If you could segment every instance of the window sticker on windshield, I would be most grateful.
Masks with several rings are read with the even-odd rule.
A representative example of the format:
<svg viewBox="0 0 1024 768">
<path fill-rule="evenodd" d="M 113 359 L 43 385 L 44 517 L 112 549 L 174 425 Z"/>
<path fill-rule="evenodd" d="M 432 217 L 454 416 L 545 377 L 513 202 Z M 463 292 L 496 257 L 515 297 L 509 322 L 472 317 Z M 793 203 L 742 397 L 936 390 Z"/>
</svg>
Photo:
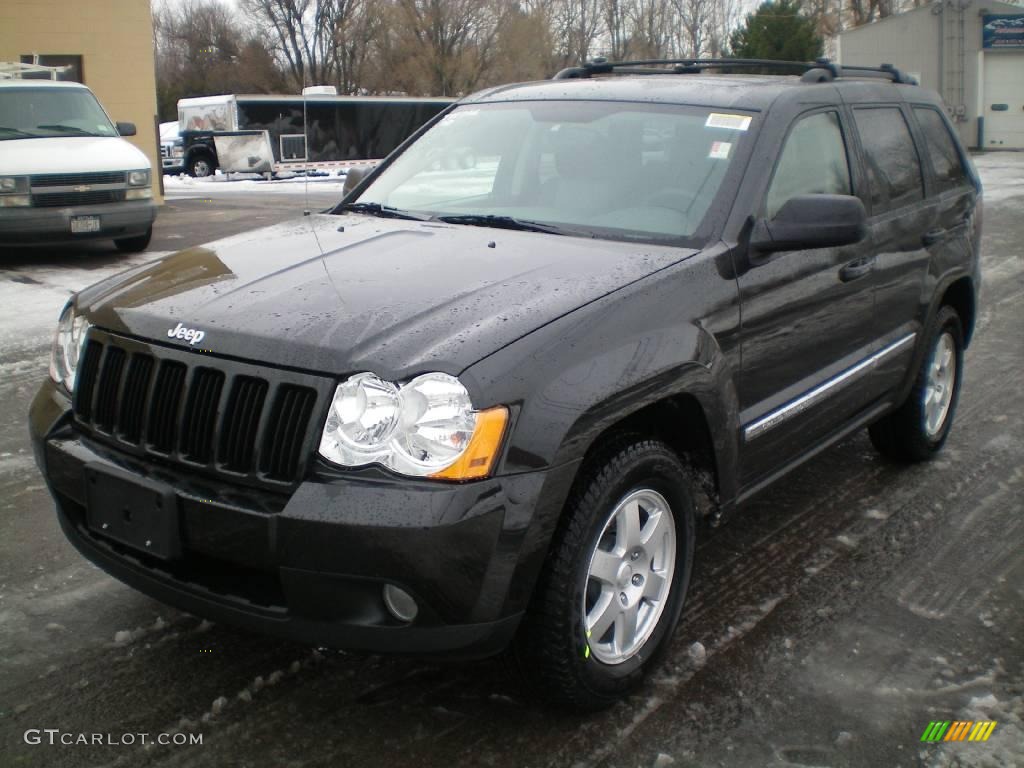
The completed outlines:
<svg viewBox="0 0 1024 768">
<path fill-rule="evenodd" d="M 708 155 L 709 159 L 728 159 L 732 144 L 728 142 L 715 141 L 711 143 L 711 148 Z"/>
<path fill-rule="evenodd" d="M 719 128 L 732 130 L 747 131 L 751 122 L 751 117 L 747 115 L 743 115 L 719 113 L 709 113 L 704 127 L 715 128 Z"/>
</svg>

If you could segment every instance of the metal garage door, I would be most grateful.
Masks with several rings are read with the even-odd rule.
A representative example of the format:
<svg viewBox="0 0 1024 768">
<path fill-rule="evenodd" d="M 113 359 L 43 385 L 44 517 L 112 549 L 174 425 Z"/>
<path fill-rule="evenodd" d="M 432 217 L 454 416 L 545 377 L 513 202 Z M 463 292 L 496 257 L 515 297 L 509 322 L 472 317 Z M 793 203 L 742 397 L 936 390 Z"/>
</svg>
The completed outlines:
<svg viewBox="0 0 1024 768">
<path fill-rule="evenodd" d="M 1009 148 L 1024 149 L 1024 52 L 986 52 L 984 59 L 984 119 L 984 148 Z"/>
</svg>

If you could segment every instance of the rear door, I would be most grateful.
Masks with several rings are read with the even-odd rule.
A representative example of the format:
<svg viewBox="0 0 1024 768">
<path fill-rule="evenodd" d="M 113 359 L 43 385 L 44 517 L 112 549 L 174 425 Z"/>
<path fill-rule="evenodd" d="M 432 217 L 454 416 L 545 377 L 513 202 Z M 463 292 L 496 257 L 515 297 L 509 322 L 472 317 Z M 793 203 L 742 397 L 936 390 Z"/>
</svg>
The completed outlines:
<svg viewBox="0 0 1024 768">
<path fill-rule="evenodd" d="M 742 360 L 738 391 L 742 429 L 742 483 L 749 487 L 815 444 L 854 415 L 870 398 L 870 393 L 842 378 L 844 372 L 871 356 L 874 337 L 870 242 L 865 241 L 850 246 L 779 252 L 766 257 L 749 253 L 746 266 L 737 270 L 742 306 Z M 849 133 L 839 109 L 830 107 L 799 114 L 789 128 L 758 215 L 770 220 L 790 197 L 808 194 L 853 194 L 855 177 L 850 164 Z"/>
<path fill-rule="evenodd" d="M 875 257 L 875 312 L 873 325 L 878 342 L 876 370 L 869 381 L 874 391 L 884 391 L 901 381 L 921 332 L 921 305 L 926 295 L 924 283 L 930 262 L 929 239 L 936 236 L 939 228 L 933 204 L 926 199 L 921 157 L 911 131 L 909 108 L 899 104 L 856 106 L 852 111 L 861 149 L 861 157 L 867 179 L 870 238 Z"/>
</svg>

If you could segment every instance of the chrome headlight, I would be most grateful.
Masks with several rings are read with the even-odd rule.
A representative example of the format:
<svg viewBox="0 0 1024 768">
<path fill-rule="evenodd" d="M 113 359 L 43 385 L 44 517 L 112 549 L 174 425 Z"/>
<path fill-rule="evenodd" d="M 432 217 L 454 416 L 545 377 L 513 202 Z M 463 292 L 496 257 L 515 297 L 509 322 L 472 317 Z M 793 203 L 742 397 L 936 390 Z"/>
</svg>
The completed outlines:
<svg viewBox="0 0 1024 768">
<path fill-rule="evenodd" d="M 27 207 L 32 205 L 32 199 L 29 193 L 30 189 L 29 176 L 0 176 L 0 207 Z"/>
<path fill-rule="evenodd" d="M 5 195 L 10 194 L 29 193 L 29 177 L 25 176 L 0 176 L 0 194 Z"/>
<path fill-rule="evenodd" d="M 475 479 L 489 474 L 499 451 L 508 412 L 503 406 L 479 412 L 473 409 L 468 392 L 457 378 L 441 373 L 423 374 L 400 386 L 385 381 L 370 373 L 361 373 L 351 377 L 337 387 L 323 431 L 319 451 L 322 457 L 339 465 L 352 467 L 378 463 L 403 475 L 458 480 Z"/>
<path fill-rule="evenodd" d="M 69 393 L 73 390 L 75 375 L 89 325 L 85 317 L 76 314 L 73 302 L 69 302 L 62 312 L 58 324 L 52 348 L 50 375 L 52 380 L 63 387 Z"/>
<path fill-rule="evenodd" d="M 127 173 L 127 182 L 129 186 L 145 186 L 150 184 L 150 170 L 134 170 Z"/>
</svg>

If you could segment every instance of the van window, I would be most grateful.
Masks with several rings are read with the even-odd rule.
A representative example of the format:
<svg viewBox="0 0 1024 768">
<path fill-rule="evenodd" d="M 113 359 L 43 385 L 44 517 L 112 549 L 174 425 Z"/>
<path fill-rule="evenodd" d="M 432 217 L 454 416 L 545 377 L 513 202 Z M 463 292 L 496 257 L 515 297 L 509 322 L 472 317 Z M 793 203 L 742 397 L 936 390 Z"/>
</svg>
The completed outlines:
<svg viewBox="0 0 1024 768">
<path fill-rule="evenodd" d="M 794 196 L 814 194 L 851 194 L 850 174 L 847 154 L 837 114 L 833 112 L 823 112 L 800 119 L 793 128 L 788 136 L 766 198 L 766 216 L 772 219 L 785 203 Z"/>
<path fill-rule="evenodd" d="M 926 108 L 915 108 L 914 113 L 925 136 L 927 151 L 933 169 L 939 193 L 964 184 L 966 175 L 958 149 L 941 114 L 936 109 Z"/>
<path fill-rule="evenodd" d="M 919 159 L 906 121 L 900 109 L 895 107 L 882 108 L 863 108 L 854 111 L 858 131 L 864 148 L 873 214 L 877 214 L 898 208 L 923 199 L 923 181 Z"/>
</svg>

